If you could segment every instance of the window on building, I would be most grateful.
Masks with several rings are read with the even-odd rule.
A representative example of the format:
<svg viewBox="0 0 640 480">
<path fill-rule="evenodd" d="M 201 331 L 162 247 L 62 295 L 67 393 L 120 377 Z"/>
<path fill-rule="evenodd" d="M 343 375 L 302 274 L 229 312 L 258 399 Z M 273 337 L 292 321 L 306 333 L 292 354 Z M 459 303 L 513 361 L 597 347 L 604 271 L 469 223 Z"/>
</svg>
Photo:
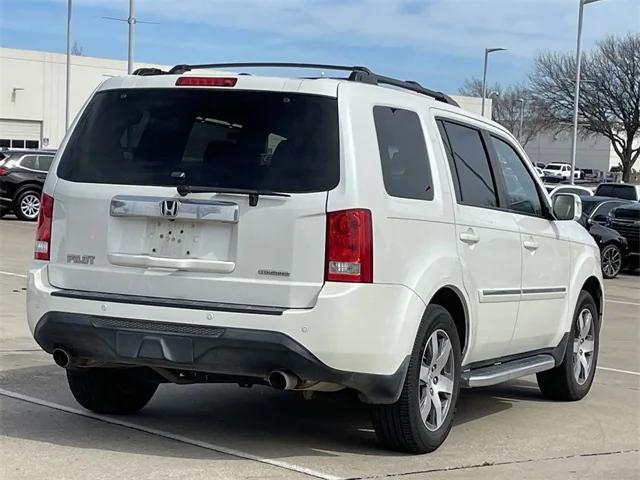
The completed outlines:
<svg viewBox="0 0 640 480">
<path fill-rule="evenodd" d="M 492 208 L 498 206 L 495 182 L 489 162 L 489 159 L 482 140 L 480 131 L 474 128 L 465 126 L 455 123 L 443 121 L 446 138 L 442 140 L 449 143 L 447 150 L 452 157 L 455 168 L 458 185 L 456 191 L 459 196 L 458 202 L 465 205 Z"/>
<path fill-rule="evenodd" d="M 11 147 L 14 148 L 25 148 L 25 141 L 23 140 L 12 139 L 11 142 Z"/>
<path fill-rule="evenodd" d="M 39 148 L 39 141 L 30 140 L 26 140 L 25 142 L 25 146 L 26 148 L 35 149 Z"/>
<path fill-rule="evenodd" d="M 433 200 L 434 195 L 432 185 L 432 180 L 429 162 L 424 136 L 419 117 L 415 112 L 391 107 L 376 106 L 373 110 L 385 189 L 389 195 L 396 197 L 426 200 Z"/>
<path fill-rule="evenodd" d="M 0 139 L 0 147 L 9 148 L 11 145 L 11 140 L 7 139 Z"/>
</svg>

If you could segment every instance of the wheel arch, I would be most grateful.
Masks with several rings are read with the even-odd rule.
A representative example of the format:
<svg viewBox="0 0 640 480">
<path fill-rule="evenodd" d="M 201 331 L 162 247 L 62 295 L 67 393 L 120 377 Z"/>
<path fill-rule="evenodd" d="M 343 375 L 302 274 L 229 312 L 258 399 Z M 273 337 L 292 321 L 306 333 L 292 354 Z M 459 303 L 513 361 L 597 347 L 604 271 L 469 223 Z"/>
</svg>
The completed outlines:
<svg viewBox="0 0 640 480">
<path fill-rule="evenodd" d="M 446 285 L 436 291 L 429 300 L 428 304 L 434 304 L 439 305 L 448 310 L 452 317 L 458 331 L 463 358 L 469 343 L 469 310 L 467 302 L 462 291 L 453 285 Z"/>
<path fill-rule="evenodd" d="M 14 200 L 26 190 L 32 190 L 37 191 L 41 193 L 43 189 L 43 184 L 35 182 L 29 180 L 20 184 L 16 187 L 13 199 Z"/>
<path fill-rule="evenodd" d="M 599 279 L 595 276 L 591 276 L 586 279 L 582 286 L 581 291 L 587 291 L 594 299 L 598 308 L 598 314 L 600 322 L 602 321 L 604 309 L 604 296 L 603 287 Z"/>
</svg>

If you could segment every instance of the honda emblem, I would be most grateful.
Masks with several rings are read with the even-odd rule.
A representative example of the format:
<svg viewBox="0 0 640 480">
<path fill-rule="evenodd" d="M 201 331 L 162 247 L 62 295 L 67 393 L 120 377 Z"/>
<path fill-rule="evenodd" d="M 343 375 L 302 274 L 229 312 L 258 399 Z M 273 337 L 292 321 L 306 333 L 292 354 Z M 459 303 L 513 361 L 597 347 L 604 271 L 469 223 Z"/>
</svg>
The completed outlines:
<svg viewBox="0 0 640 480">
<path fill-rule="evenodd" d="M 163 200 L 160 205 L 160 210 L 162 215 L 166 217 L 176 217 L 178 213 L 178 207 L 180 202 L 177 200 Z"/>
</svg>

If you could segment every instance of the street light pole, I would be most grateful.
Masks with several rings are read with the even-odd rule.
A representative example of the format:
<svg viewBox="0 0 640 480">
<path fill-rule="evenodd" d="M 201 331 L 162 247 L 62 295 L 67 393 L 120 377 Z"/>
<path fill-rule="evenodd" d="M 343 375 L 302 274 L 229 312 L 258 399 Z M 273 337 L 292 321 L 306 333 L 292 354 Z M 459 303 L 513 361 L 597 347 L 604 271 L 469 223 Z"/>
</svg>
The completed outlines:
<svg viewBox="0 0 640 480">
<path fill-rule="evenodd" d="M 574 174 L 576 166 L 577 142 L 578 121 L 579 111 L 580 78 L 581 74 L 581 38 L 583 19 L 583 13 L 584 5 L 600 1 L 598 0 L 578 0 L 579 4 L 578 22 L 576 48 L 576 71 L 575 86 L 574 101 L 573 124 L 573 128 L 571 152 L 571 168 L 570 183 L 574 185 Z"/>
<path fill-rule="evenodd" d="M 70 96 L 70 78 L 71 34 L 72 5 L 72 0 L 68 0 L 67 25 L 66 50 L 66 80 L 65 109 L 65 130 L 67 130 L 69 126 Z"/>
<path fill-rule="evenodd" d="M 518 136 L 520 141 L 522 141 L 523 124 L 525 100 L 521 98 L 518 100 L 521 104 L 520 119 L 519 123 L 519 127 Z"/>
<path fill-rule="evenodd" d="M 135 0 L 129 0 L 129 15 L 127 21 L 129 26 L 128 31 L 128 57 L 127 72 L 130 76 L 133 72 L 134 50 L 134 46 L 135 26 L 136 22 L 135 13 Z"/>
<path fill-rule="evenodd" d="M 487 66 L 488 62 L 488 55 L 493 52 L 507 50 L 503 48 L 485 48 L 484 55 L 483 79 L 482 84 L 482 98 L 481 111 L 481 115 L 484 116 L 485 109 L 486 89 Z"/>
</svg>

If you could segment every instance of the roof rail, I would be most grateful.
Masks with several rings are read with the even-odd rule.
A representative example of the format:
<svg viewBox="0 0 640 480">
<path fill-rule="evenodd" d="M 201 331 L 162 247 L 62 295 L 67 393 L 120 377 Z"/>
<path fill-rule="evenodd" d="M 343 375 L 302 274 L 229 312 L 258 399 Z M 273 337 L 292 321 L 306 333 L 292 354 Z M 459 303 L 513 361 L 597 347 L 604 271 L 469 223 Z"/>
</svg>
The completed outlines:
<svg viewBox="0 0 640 480">
<path fill-rule="evenodd" d="M 405 81 L 381 75 L 376 74 L 366 67 L 362 66 L 352 66 L 325 64 L 321 64 L 286 62 L 235 62 L 233 63 L 193 64 L 192 65 L 186 64 L 176 65 L 167 72 L 164 72 L 149 68 L 136 70 L 133 74 L 142 75 L 171 74 L 182 74 L 192 70 L 203 69 L 246 67 L 289 68 L 301 68 L 334 70 L 351 72 L 346 80 L 374 85 L 388 85 L 425 95 L 450 105 L 459 106 L 452 98 L 441 92 L 432 90 L 421 86 L 418 82 L 410 80 Z"/>
</svg>

